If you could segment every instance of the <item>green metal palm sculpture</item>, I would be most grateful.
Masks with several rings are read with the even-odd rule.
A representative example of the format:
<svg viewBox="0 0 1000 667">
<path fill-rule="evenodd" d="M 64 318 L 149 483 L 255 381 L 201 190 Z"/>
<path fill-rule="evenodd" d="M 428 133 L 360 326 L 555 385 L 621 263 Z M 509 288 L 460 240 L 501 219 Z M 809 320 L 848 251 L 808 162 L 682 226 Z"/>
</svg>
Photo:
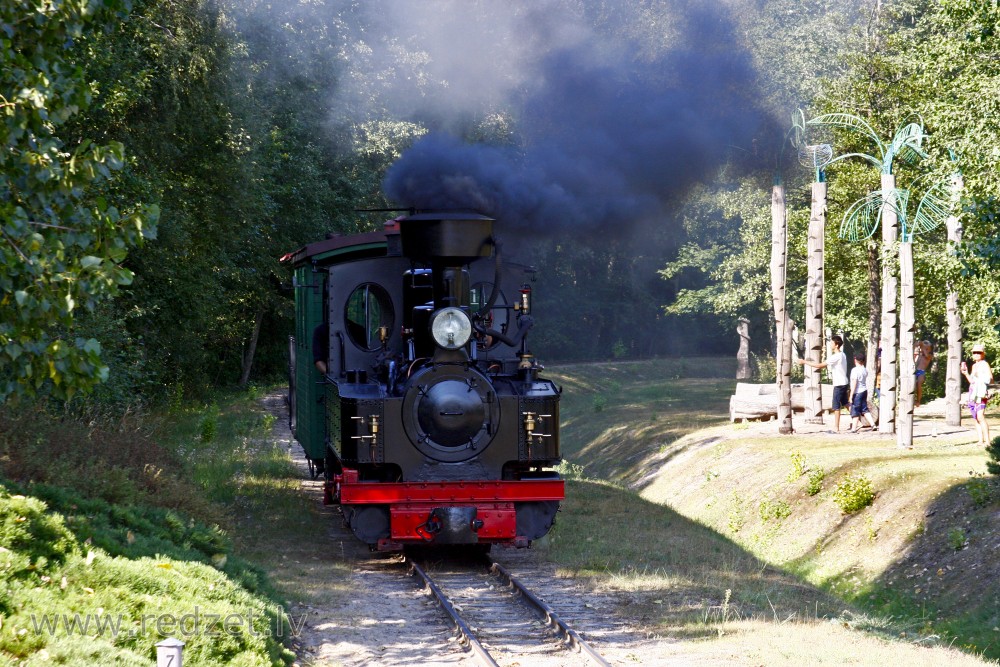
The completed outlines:
<svg viewBox="0 0 1000 667">
<path fill-rule="evenodd" d="M 830 164 L 855 156 L 871 163 L 884 175 L 891 175 L 893 163 L 897 157 L 909 164 L 913 164 L 927 156 L 921 147 L 926 136 L 921 123 L 909 122 L 898 129 L 891 142 L 885 144 L 865 121 L 851 114 L 836 113 L 823 115 L 809 121 L 809 125 L 856 131 L 872 141 L 877 149 L 877 155 L 856 152 L 844 154 L 830 160 Z M 904 212 L 909 198 L 909 190 L 892 187 L 875 191 L 851 205 L 846 214 L 839 233 L 839 237 L 852 241 L 858 241 L 870 238 L 878 227 L 884 213 L 888 208 L 897 214 L 903 227 L 903 241 L 907 240 Z"/>
<path fill-rule="evenodd" d="M 846 129 L 858 132 L 873 142 L 878 150 L 878 155 L 871 155 L 864 153 L 846 153 L 830 160 L 829 164 L 852 157 L 858 157 L 869 161 L 884 174 L 892 174 L 892 164 L 897 156 L 907 163 L 912 164 L 927 156 L 921 145 L 926 137 L 921 123 L 911 122 L 899 128 L 891 142 L 885 144 L 865 121 L 858 117 L 843 113 L 834 113 L 820 116 L 807 121 L 806 126 Z"/>
<path fill-rule="evenodd" d="M 879 431 L 892 434 L 896 429 L 897 343 L 905 350 L 912 349 L 913 323 L 912 236 L 915 226 L 906 224 L 906 210 L 910 195 L 908 190 L 896 188 L 893 164 L 897 158 L 907 163 L 914 163 L 927 156 L 922 147 L 926 135 L 921 122 L 909 122 L 901 126 L 889 142 L 883 142 L 869 124 L 857 116 L 843 113 L 821 115 L 802 124 L 803 132 L 809 128 L 846 130 L 857 133 L 871 142 L 875 149 L 873 154 L 854 152 L 842 154 L 831 159 L 827 165 L 856 156 L 873 164 L 880 172 L 881 188 L 849 207 L 840 231 L 841 238 L 858 241 L 870 238 L 878 227 L 882 227 L 882 241 L 885 248 L 897 247 L 902 291 L 899 319 L 896 314 L 897 292 L 896 278 L 889 263 L 883 263 L 881 336 L 882 358 L 882 375 Z M 903 420 L 899 443 L 908 447 L 912 445 L 913 383 L 912 359 L 908 353 L 900 356 L 903 368 L 899 376 L 903 384 L 901 412 Z M 929 225 L 935 226 L 945 219 L 935 212 L 933 194 L 930 203 L 921 202 L 920 230 Z M 898 238 L 900 222 L 903 227 L 902 239 Z M 874 360 L 870 360 L 870 372 L 874 372 Z M 897 246 L 897 240 L 904 241 Z"/>
<path fill-rule="evenodd" d="M 835 159 L 832 144 L 809 141 L 809 125 L 800 109 L 793 117 L 793 142 L 797 149 L 799 162 L 814 171 L 815 179 L 811 187 L 811 206 L 807 240 L 807 274 L 805 320 L 805 357 L 813 362 L 805 371 L 804 406 L 807 423 L 823 423 L 822 391 L 818 366 L 823 346 L 823 325 L 825 294 L 825 240 L 827 188 L 824 169 Z"/>
<path fill-rule="evenodd" d="M 907 214 L 910 195 L 910 189 L 894 188 L 888 200 L 882 190 L 874 191 L 852 205 L 845 214 L 838 236 L 846 240 L 857 241 L 869 238 L 873 235 L 887 206 L 893 210 L 897 216 L 900 224 L 900 241 L 904 243 L 911 242 L 914 235 L 931 231 L 940 225 L 954 212 L 955 200 L 952 184 L 958 172 L 933 184 L 924 194 L 912 219 Z"/>
<path fill-rule="evenodd" d="M 832 145 L 828 143 L 809 144 L 807 139 L 808 133 L 808 124 L 802 111 L 798 110 L 793 116 L 792 143 L 796 148 L 798 161 L 803 166 L 814 170 L 816 183 L 825 181 L 824 174 L 825 167 L 834 161 L 834 153 Z"/>
</svg>

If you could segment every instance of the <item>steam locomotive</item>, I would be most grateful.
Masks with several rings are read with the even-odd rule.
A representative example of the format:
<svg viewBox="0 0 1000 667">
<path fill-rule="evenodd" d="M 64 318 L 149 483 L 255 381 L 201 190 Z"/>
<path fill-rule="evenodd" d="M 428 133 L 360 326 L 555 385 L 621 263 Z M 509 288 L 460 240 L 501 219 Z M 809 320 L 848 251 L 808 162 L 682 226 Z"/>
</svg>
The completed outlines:
<svg viewBox="0 0 1000 667">
<path fill-rule="evenodd" d="M 375 550 L 392 551 L 416 544 L 528 546 L 551 529 L 565 486 L 554 467 L 560 462 L 558 386 L 540 376 L 541 367 L 528 349 L 526 336 L 532 325 L 532 268 L 502 261 L 502 245 L 493 233 L 494 219 L 475 212 L 414 212 L 390 221 L 378 232 L 332 237 L 303 247 L 281 258 L 293 268 L 296 318 L 295 335 L 290 338 L 290 420 L 294 436 L 303 447 L 313 473 L 324 478 L 325 502 L 339 504 L 345 521 L 356 536 Z"/>
</svg>

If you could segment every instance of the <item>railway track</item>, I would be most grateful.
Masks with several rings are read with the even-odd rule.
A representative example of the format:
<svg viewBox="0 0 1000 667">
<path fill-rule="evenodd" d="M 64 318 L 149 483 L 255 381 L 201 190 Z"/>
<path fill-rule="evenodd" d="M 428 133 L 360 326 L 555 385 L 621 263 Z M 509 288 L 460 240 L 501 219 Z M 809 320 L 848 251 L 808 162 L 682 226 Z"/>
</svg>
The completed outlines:
<svg viewBox="0 0 1000 667">
<path fill-rule="evenodd" d="M 504 664 L 528 664 L 539 667 L 579 664 L 581 656 L 594 665 L 610 667 L 609 663 L 572 628 L 543 600 L 531 591 L 499 564 L 484 560 L 467 564 L 423 564 L 407 558 L 411 573 L 420 580 L 446 613 L 460 638 L 481 664 L 494 667 Z"/>
</svg>

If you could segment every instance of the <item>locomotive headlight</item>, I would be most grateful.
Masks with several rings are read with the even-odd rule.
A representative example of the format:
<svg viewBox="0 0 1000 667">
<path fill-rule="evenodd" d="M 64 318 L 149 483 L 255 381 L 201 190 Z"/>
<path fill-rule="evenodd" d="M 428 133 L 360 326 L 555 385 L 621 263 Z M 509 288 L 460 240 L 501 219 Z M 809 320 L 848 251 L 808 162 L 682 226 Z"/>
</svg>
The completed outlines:
<svg viewBox="0 0 1000 667">
<path fill-rule="evenodd" d="M 448 307 L 438 311 L 433 315 L 430 326 L 432 336 L 438 346 L 451 350 L 462 348 L 469 340 L 472 333 L 472 326 L 469 317 L 462 309 L 455 307 Z"/>
</svg>

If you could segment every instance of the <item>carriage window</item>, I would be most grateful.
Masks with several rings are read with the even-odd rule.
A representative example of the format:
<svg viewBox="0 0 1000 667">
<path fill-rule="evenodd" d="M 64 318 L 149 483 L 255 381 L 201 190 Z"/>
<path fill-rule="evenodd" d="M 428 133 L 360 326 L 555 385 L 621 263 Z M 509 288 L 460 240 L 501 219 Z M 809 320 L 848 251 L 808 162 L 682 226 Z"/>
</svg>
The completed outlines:
<svg viewBox="0 0 1000 667">
<path fill-rule="evenodd" d="M 348 335 L 355 344 L 365 350 L 372 351 L 380 349 L 379 327 L 385 327 L 387 333 L 391 333 L 393 325 L 393 313 L 391 300 L 385 289 L 377 284 L 365 283 L 354 289 L 347 302 L 345 313 L 345 322 Z"/>
</svg>

